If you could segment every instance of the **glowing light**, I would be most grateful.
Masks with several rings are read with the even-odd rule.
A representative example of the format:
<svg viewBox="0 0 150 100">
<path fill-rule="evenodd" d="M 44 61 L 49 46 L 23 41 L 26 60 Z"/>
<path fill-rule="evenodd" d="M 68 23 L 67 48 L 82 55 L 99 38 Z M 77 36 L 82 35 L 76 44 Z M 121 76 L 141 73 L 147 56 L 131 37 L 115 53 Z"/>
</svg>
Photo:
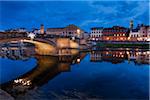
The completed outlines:
<svg viewBox="0 0 150 100">
<path fill-rule="evenodd" d="M 78 57 L 77 62 L 80 63 L 80 59 Z"/>
<path fill-rule="evenodd" d="M 25 86 L 27 85 L 28 86 L 32 84 L 30 80 L 24 79 L 17 79 L 13 81 L 15 82 L 13 83 L 20 84 L 21 84 Z"/>
<path fill-rule="evenodd" d="M 109 37 L 105 38 L 108 40 L 109 40 Z"/>
<path fill-rule="evenodd" d="M 72 37 L 72 40 L 75 40 L 75 37 Z"/>
<path fill-rule="evenodd" d="M 110 53 L 106 52 L 107 55 Z"/>
<path fill-rule="evenodd" d="M 147 54 L 150 54 L 150 51 L 147 51 Z"/>
<path fill-rule="evenodd" d="M 147 38 L 147 41 L 150 41 L 150 38 Z"/>
<path fill-rule="evenodd" d="M 92 40 L 95 40 L 95 38 L 92 38 Z"/>
<path fill-rule="evenodd" d="M 77 33 L 80 34 L 80 29 L 77 29 Z"/>
<path fill-rule="evenodd" d="M 136 52 L 136 55 L 138 55 L 138 52 Z"/>
<path fill-rule="evenodd" d="M 144 56 L 146 53 L 147 52 L 143 52 Z"/>
<path fill-rule="evenodd" d="M 129 51 L 125 52 L 128 54 L 129 54 Z"/>
</svg>

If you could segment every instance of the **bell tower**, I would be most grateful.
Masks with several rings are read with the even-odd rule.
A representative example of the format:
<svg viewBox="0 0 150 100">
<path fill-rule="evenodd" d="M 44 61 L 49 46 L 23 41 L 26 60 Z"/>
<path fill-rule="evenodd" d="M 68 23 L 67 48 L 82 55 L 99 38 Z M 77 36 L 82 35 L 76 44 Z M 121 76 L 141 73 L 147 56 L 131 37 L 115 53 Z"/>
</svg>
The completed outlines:
<svg viewBox="0 0 150 100">
<path fill-rule="evenodd" d="M 131 20 L 130 23 L 130 30 L 134 29 L 133 28 L 133 20 Z"/>
<path fill-rule="evenodd" d="M 44 26 L 45 25 L 41 24 L 40 31 L 41 34 L 44 34 Z"/>
</svg>

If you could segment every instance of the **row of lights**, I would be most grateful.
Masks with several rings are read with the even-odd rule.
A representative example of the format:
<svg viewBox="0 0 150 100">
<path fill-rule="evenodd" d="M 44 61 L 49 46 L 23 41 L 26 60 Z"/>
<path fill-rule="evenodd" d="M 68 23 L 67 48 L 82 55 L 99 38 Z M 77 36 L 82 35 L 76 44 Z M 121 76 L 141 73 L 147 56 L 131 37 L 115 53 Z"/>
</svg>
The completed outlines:
<svg viewBox="0 0 150 100">
<path fill-rule="evenodd" d="M 28 86 L 32 84 L 31 81 L 32 80 L 21 79 L 17 79 L 13 81 L 15 82 L 13 83 L 20 84 L 21 84 L 25 86 Z"/>
</svg>

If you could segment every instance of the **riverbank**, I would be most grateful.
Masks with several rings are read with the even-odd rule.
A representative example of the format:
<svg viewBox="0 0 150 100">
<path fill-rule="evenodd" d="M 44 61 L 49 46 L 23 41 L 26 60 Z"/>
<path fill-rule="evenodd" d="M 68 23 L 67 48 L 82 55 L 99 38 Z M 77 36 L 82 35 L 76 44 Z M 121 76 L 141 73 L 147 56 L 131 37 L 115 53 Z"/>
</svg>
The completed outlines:
<svg viewBox="0 0 150 100">
<path fill-rule="evenodd" d="M 115 48 L 138 48 L 149 49 L 149 44 L 129 44 L 125 43 L 127 44 L 121 43 L 123 44 L 115 43 L 117 44 L 105 43 L 97 43 L 96 46 L 104 47 Z"/>
<path fill-rule="evenodd" d="M 14 99 L 11 95 L 4 91 L 5 90 L 0 89 L 0 100 L 14 100 Z"/>
</svg>

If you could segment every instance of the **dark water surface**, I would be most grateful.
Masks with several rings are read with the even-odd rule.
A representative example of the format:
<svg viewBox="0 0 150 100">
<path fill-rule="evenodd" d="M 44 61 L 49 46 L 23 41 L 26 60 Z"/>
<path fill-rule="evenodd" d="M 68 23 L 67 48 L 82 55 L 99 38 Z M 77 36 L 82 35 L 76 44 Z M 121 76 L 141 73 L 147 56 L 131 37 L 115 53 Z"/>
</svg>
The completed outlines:
<svg viewBox="0 0 150 100">
<path fill-rule="evenodd" d="M 1 78 L 0 82 L 1 84 L 1 88 L 7 92 L 17 100 L 49 100 L 49 99 L 53 100 L 80 99 L 80 100 L 93 99 L 99 100 L 100 99 L 110 99 L 108 100 L 115 99 L 136 99 L 147 100 L 149 95 L 149 58 L 150 52 L 145 50 L 141 50 L 137 49 L 138 50 L 100 50 L 88 52 L 79 52 L 78 54 L 71 56 L 61 56 L 57 57 L 51 56 L 43 56 L 35 55 L 31 56 L 24 55 L 20 57 L 17 56 L 18 59 L 15 59 L 14 56 L 2 55 L 0 59 L 1 64 L 0 68 L 1 72 Z M 27 58 L 23 61 L 24 56 Z"/>
</svg>

